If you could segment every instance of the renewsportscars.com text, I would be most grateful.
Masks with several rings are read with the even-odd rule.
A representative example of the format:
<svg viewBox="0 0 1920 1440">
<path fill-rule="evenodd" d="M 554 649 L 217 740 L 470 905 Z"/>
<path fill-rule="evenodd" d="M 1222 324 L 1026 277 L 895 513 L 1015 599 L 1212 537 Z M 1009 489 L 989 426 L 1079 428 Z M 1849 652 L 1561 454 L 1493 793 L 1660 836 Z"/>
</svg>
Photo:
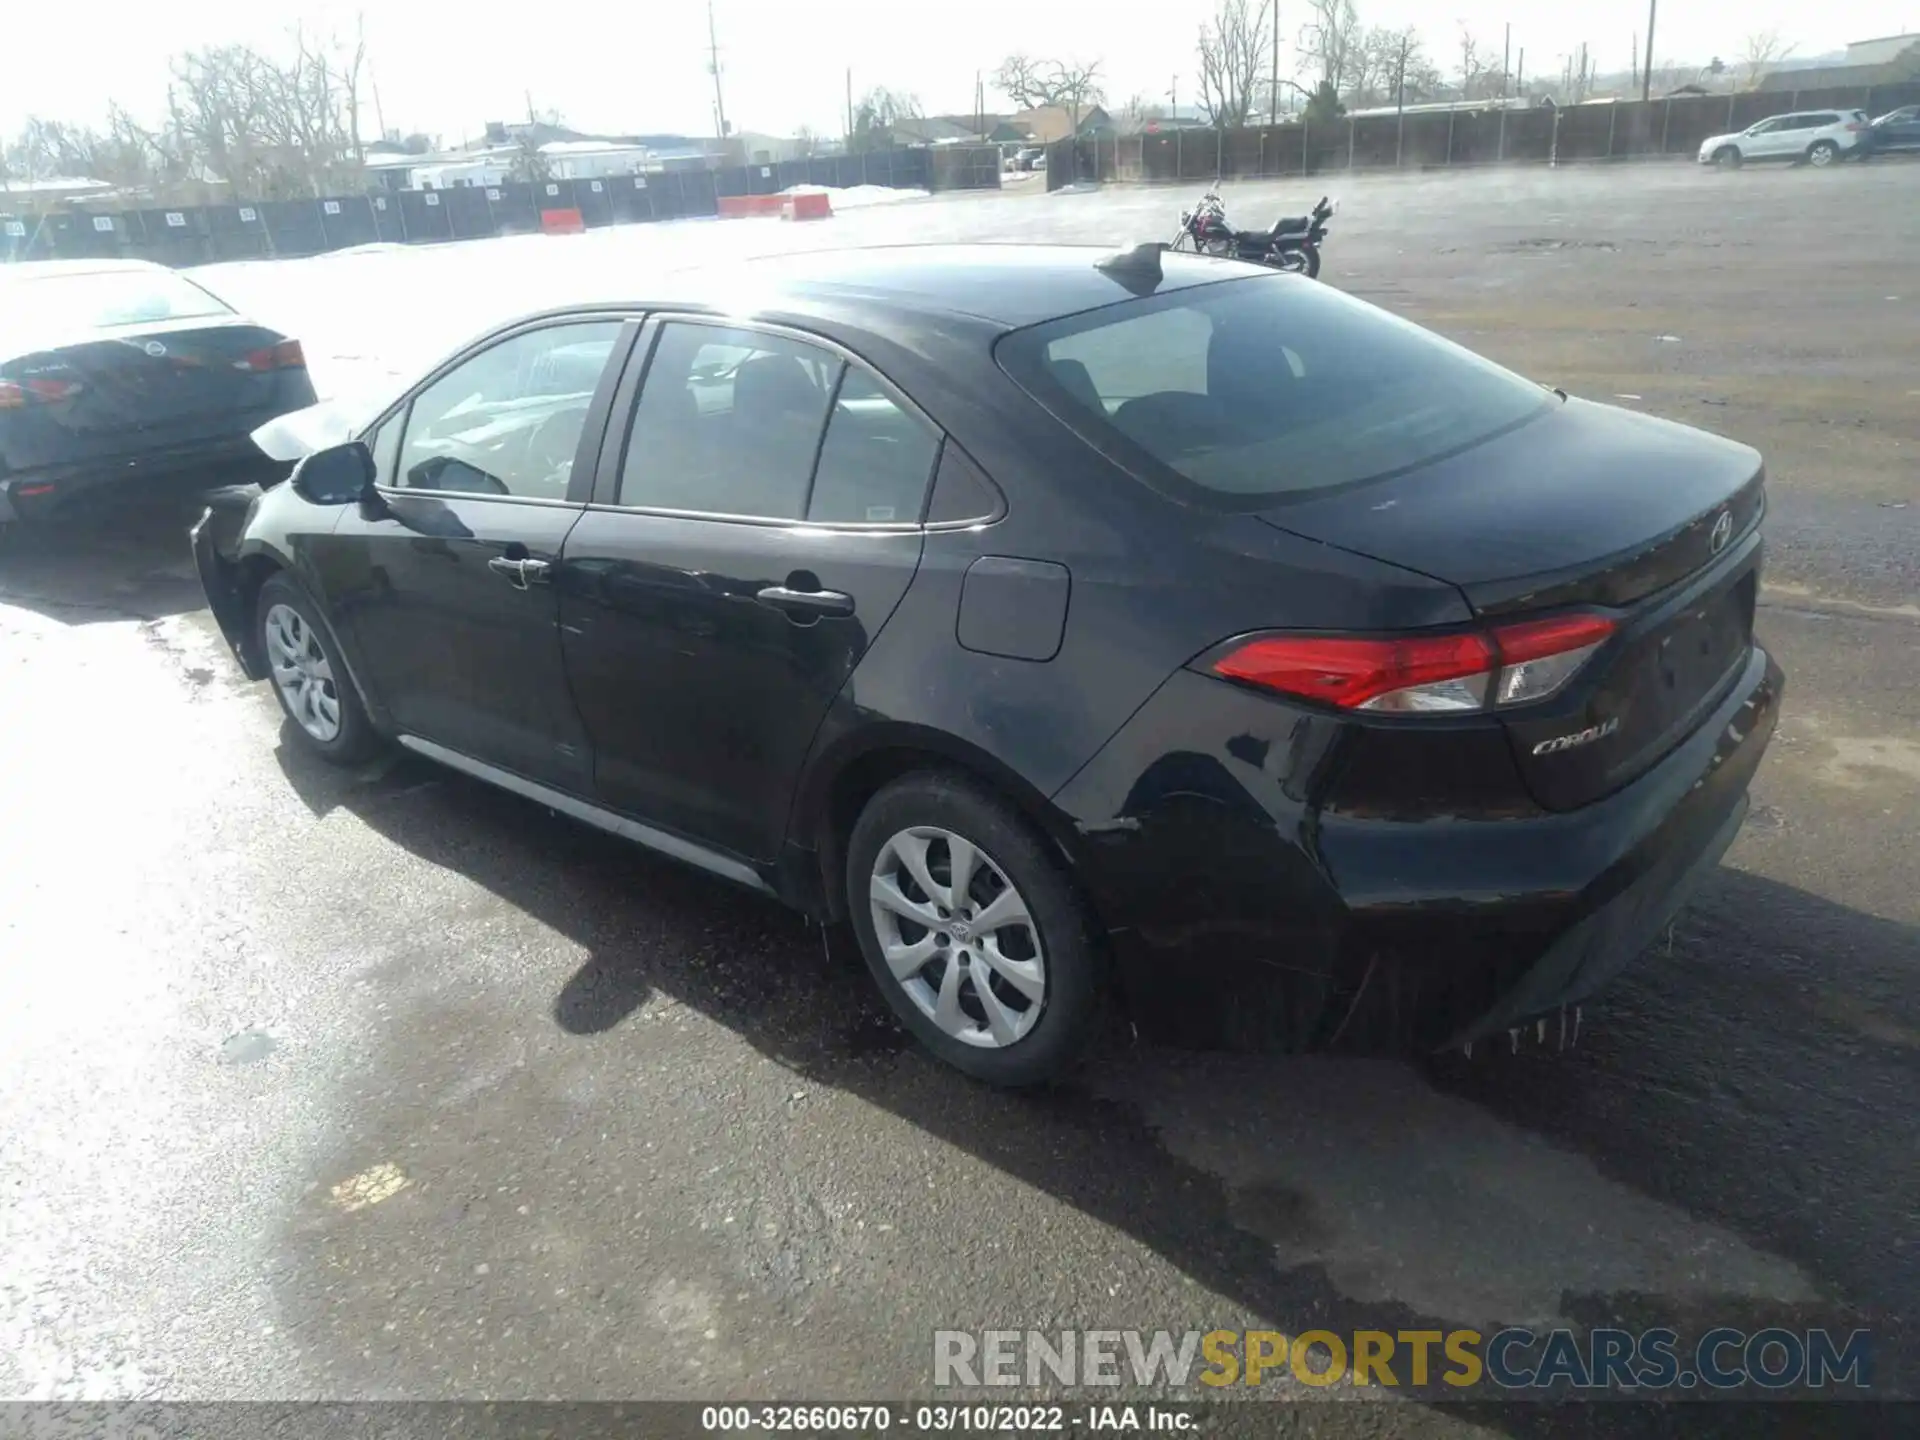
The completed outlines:
<svg viewBox="0 0 1920 1440">
<path fill-rule="evenodd" d="M 1687 1340 L 1672 1328 L 1535 1331 L 1511 1326 L 1488 1334 L 1473 1330 L 1235 1331 L 1188 1332 L 987 1330 L 934 1332 L 933 1379 L 935 1387 L 1064 1386 L 1069 1388 L 1132 1385 L 1140 1388 L 1255 1387 L 1268 1383 L 1417 1389 L 1439 1384 L 1460 1392 L 1488 1385 L 1504 1390 L 1785 1390 L 1870 1389 L 1871 1336 L 1865 1331 L 1713 1328 Z"/>
</svg>

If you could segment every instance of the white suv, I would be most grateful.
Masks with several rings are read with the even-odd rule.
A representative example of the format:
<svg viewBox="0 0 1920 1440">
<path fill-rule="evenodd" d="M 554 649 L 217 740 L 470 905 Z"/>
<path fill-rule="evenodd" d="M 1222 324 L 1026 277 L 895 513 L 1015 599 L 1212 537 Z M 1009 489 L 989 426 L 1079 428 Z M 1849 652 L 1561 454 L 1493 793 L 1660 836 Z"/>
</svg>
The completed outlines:
<svg viewBox="0 0 1920 1440">
<path fill-rule="evenodd" d="M 1735 169 L 1743 163 L 1776 160 L 1824 167 L 1844 158 L 1857 157 L 1865 151 L 1871 126 L 1864 110 L 1799 112 L 1768 118 L 1740 132 L 1711 137 L 1701 145 L 1698 156 L 1700 163 Z"/>
</svg>

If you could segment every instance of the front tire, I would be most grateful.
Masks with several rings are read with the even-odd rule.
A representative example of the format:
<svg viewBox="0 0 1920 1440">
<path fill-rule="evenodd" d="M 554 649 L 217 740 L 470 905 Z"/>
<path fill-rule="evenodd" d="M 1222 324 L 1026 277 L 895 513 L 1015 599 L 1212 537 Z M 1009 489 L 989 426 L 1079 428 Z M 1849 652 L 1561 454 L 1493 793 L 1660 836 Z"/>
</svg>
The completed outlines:
<svg viewBox="0 0 1920 1440">
<path fill-rule="evenodd" d="M 1740 151 L 1735 146 L 1725 146 L 1716 152 L 1713 158 L 1717 167 L 1723 170 L 1738 170 L 1743 165 L 1743 157 Z"/>
<path fill-rule="evenodd" d="M 333 634 L 320 617 L 320 607 L 286 574 L 274 574 L 262 585 L 256 607 L 255 640 L 267 661 L 273 690 L 300 741 L 312 752 L 331 763 L 346 766 L 362 763 L 377 751 L 381 742 L 362 706 Z"/>
<path fill-rule="evenodd" d="M 1006 804 L 963 778 L 922 771 L 895 781 L 870 798 L 851 834 L 846 865 L 848 910 L 864 957 L 890 1007 L 914 1036 L 937 1057 L 979 1081 L 1010 1088 L 1042 1084 L 1066 1073 L 1083 1052 L 1096 1027 L 1103 987 L 1103 961 L 1084 907 L 1049 845 Z"/>
<path fill-rule="evenodd" d="M 1817 168 L 1826 168 L 1836 160 L 1839 154 L 1838 147 L 1830 140 L 1820 140 L 1809 147 L 1806 156 L 1806 162 Z"/>
</svg>

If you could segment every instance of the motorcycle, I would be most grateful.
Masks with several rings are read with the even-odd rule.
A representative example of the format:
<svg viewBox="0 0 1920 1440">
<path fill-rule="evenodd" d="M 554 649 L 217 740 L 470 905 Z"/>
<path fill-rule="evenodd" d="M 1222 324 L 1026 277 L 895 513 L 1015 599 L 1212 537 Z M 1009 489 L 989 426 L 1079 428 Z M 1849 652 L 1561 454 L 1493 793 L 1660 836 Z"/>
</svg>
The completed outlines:
<svg viewBox="0 0 1920 1440">
<path fill-rule="evenodd" d="M 1317 277 L 1321 265 L 1320 247 L 1326 236 L 1328 220 L 1337 212 L 1338 202 L 1323 196 L 1309 216 L 1282 217 L 1269 231 L 1236 230 L 1228 223 L 1224 203 L 1217 191 L 1209 189 L 1195 208 L 1182 214 L 1180 231 L 1171 248 L 1178 250 L 1190 249 L 1196 253 L 1237 259 L 1262 264 L 1278 270 Z"/>
</svg>

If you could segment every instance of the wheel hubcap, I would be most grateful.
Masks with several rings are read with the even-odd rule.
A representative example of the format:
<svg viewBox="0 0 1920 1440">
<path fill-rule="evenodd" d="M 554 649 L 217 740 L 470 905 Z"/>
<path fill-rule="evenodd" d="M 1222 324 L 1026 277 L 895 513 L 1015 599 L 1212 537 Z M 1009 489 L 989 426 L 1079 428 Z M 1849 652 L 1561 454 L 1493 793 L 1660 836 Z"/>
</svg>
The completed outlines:
<svg viewBox="0 0 1920 1440">
<path fill-rule="evenodd" d="M 282 603 L 269 607 L 263 627 L 265 643 L 274 683 L 295 720 L 311 737 L 323 743 L 335 740 L 341 729 L 340 702 L 329 660 L 314 630 L 297 611 Z"/>
<path fill-rule="evenodd" d="M 980 1048 L 1004 1048 L 1025 1037 L 1039 1018 L 1046 999 L 1046 971 L 1038 930 L 1023 899 L 998 864 L 963 837 L 938 827 L 914 827 L 894 835 L 878 852 L 869 881 L 874 930 L 891 974 L 915 1006 L 949 1036 Z"/>
</svg>

